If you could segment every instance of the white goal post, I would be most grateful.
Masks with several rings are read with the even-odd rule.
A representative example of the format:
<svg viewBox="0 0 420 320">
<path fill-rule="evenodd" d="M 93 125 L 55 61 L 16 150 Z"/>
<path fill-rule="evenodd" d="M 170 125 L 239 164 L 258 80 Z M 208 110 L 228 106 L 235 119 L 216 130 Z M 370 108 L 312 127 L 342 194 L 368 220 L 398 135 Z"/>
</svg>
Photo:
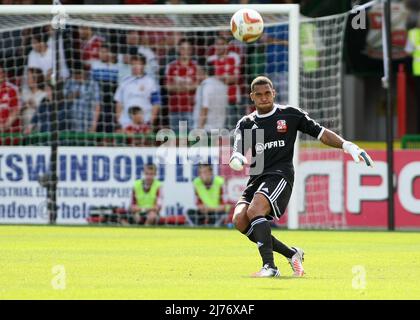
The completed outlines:
<svg viewBox="0 0 420 320">
<path fill-rule="evenodd" d="M 239 119 L 251 109 L 248 92 L 251 80 L 258 75 L 266 75 L 272 79 L 277 92 L 277 102 L 300 107 L 322 125 L 342 135 L 341 101 L 342 43 L 348 13 L 318 18 L 308 18 L 301 15 L 297 4 L 254 4 L 244 5 L 2 5 L 0 13 L 0 65 L 10 86 L 17 89 L 25 104 L 19 111 L 19 117 L 13 130 L 3 131 L 0 121 L 0 151 L 3 146 L 50 146 L 54 143 L 63 150 L 69 147 L 75 148 L 74 164 L 78 173 L 86 163 L 75 161 L 86 149 L 73 147 L 96 146 L 116 147 L 156 147 L 155 135 L 159 129 L 174 128 L 172 120 L 179 121 L 176 114 L 184 112 L 190 117 L 187 124 L 199 122 L 195 111 L 201 108 L 198 102 L 206 79 L 199 69 L 210 78 L 213 71 L 218 78 L 225 99 L 212 117 L 219 117 L 223 122 L 212 123 L 208 128 L 233 129 Z M 288 229 L 307 228 L 340 228 L 346 225 L 342 195 L 343 157 L 341 150 L 326 149 L 315 139 L 306 135 L 297 136 L 295 147 L 295 186 L 288 206 L 287 225 Z M 150 98 L 142 107 L 131 104 L 123 107 L 123 117 L 120 112 L 124 80 L 134 75 L 132 59 L 143 59 L 143 72 L 154 84 L 153 94 L 159 93 L 160 110 L 154 115 Z M 231 37 L 229 19 L 240 8 L 251 8 L 261 13 L 265 23 L 265 31 L 261 39 L 251 44 L 241 43 Z M 191 51 L 190 58 L 198 73 L 186 79 L 185 75 L 171 74 L 168 70 L 178 63 L 182 40 Z M 169 85 L 171 77 L 194 82 L 195 87 L 185 86 L 189 101 L 185 110 L 172 100 L 180 99 L 177 90 Z M 231 183 L 229 203 L 233 203 L 244 181 L 223 168 L 222 172 Z M 36 44 L 44 42 L 51 57 L 43 64 L 31 64 L 38 51 Z M 169 188 L 190 188 L 194 173 L 186 179 L 163 184 Z M 85 75 L 90 86 L 80 99 L 80 74 Z M 167 215 L 174 214 L 177 203 L 176 195 L 165 206 Z M 57 99 L 48 98 L 56 79 L 59 85 Z M 144 120 L 134 123 L 131 112 L 144 112 Z M 57 21 L 69 27 L 61 33 L 54 33 L 53 28 L 60 26 Z M 79 202 L 94 207 L 94 198 L 88 196 Z M 140 130 L 142 121 L 148 127 L 147 131 L 127 131 L 128 126 Z M 68 195 L 60 199 L 63 208 L 69 208 Z M 131 172 L 130 179 L 140 179 L 141 171 Z M 81 174 L 77 179 L 91 183 L 86 174 Z M 181 211 L 193 205 L 193 195 Z M 136 149 L 125 148 L 129 157 Z M 106 204 L 121 207 L 122 202 Z M 60 62 L 54 63 L 54 56 L 60 57 Z M 222 46 L 226 53 L 217 53 Z M 42 90 L 36 81 L 45 85 Z M 128 183 L 118 187 L 127 189 Z M 44 167 L 36 165 L 37 172 Z M 60 74 L 54 74 L 57 66 Z M 144 89 L 143 84 L 135 88 Z"/>
<path fill-rule="evenodd" d="M 134 15 L 137 13 L 142 15 L 147 14 L 174 14 L 179 15 L 190 14 L 232 14 L 242 8 L 250 8 L 256 10 L 262 14 L 286 14 L 289 18 L 289 39 L 295 40 L 299 39 L 299 5 L 295 4 L 284 4 L 280 5 L 270 4 L 263 4 L 261 5 L 252 4 L 248 5 L 61 5 L 57 6 L 51 5 L 5 5 L 1 6 L 1 15 L 46 15 L 50 14 L 53 16 L 57 14 L 78 15 L 93 15 L 97 14 L 106 15 Z M 290 41 L 288 53 L 288 103 L 295 106 L 299 106 L 299 41 Z M 298 222 L 297 199 L 294 192 L 288 208 L 288 228 L 293 229 L 298 229 Z M 295 159 L 298 159 L 298 147 L 295 146 Z"/>
</svg>

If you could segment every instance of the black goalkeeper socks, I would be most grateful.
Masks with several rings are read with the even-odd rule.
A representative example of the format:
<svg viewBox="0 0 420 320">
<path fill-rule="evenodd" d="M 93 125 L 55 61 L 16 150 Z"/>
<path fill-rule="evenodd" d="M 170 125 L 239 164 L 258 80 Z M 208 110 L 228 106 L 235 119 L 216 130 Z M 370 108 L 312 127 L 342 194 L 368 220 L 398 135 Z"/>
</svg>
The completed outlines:
<svg viewBox="0 0 420 320">
<path fill-rule="evenodd" d="M 258 216 L 251 220 L 251 225 L 250 230 L 252 233 L 259 250 L 264 265 L 268 264 L 270 267 L 275 268 L 274 260 L 273 255 L 273 246 L 271 236 L 271 228 L 269 223 L 266 218 L 262 216 Z"/>
<path fill-rule="evenodd" d="M 272 237 L 272 241 L 273 251 L 277 252 L 290 259 L 296 252 L 280 241 L 273 236 Z"/>
<path fill-rule="evenodd" d="M 271 234 L 273 252 L 274 251 L 281 254 L 287 258 L 291 258 L 295 253 L 295 251 L 277 239 L 272 235 Z M 255 239 L 253 231 L 250 224 L 247 229 L 244 233 L 248 238 L 251 241 L 255 243 L 257 242 Z"/>
</svg>

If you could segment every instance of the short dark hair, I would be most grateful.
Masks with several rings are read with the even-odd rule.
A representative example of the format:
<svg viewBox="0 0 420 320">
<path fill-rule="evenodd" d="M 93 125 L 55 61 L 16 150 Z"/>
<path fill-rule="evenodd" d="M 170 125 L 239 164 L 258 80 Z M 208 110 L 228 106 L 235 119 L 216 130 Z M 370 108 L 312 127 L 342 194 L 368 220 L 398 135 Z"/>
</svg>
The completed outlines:
<svg viewBox="0 0 420 320">
<path fill-rule="evenodd" d="M 181 38 L 178 42 L 178 46 L 179 46 L 183 43 L 185 43 L 185 42 L 190 44 L 191 45 L 192 45 L 192 41 L 190 39 L 183 37 L 185 38 Z"/>
<path fill-rule="evenodd" d="M 78 73 L 83 73 L 81 72 L 85 71 L 85 68 L 83 62 L 79 60 L 74 60 L 73 63 L 73 72 Z"/>
<path fill-rule="evenodd" d="M 139 54 L 138 51 L 138 47 L 136 46 L 129 46 L 127 49 L 127 54 L 131 56 Z"/>
<path fill-rule="evenodd" d="M 215 64 L 212 62 L 208 62 L 205 67 L 206 68 L 206 72 L 208 76 L 214 76 L 216 72 L 215 71 L 216 67 L 215 69 Z"/>
<path fill-rule="evenodd" d="M 38 30 L 36 29 L 34 29 L 32 33 L 32 39 L 33 39 L 39 42 L 47 43 L 49 38 L 49 35 L 41 30 L 40 29 L 38 33 Z"/>
<path fill-rule="evenodd" d="M 274 88 L 272 82 L 268 77 L 262 76 L 258 76 L 252 81 L 251 86 L 251 91 L 254 91 L 255 86 L 258 85 L 264 85 L 268 84 L 273 90 Z"/>
<path fill-rule="evenodd" d="M 137 61 L 141 61 L 145 66 L 146 64 L 146 57 L 143 55 L 139 53 L 138 53 L 134 55 L 131 55 L 130 58 L 130 62 Z"/>
<path fill-rule="evenodd" d="M 44 90 L 46 85 L 45 78 L 45 77 L 42 70 L 38 68 L 29 68 L 28 71 L 30 71 L 32 75 L 38 89 Z"/>
<path fill-rule="evenodd" d="M 111 51 L 111 46 L 107 43 L 103 42 L 100 46 L 101 50 L 103 48 L 107 49 Z"/>
<path fill-rule="evenodd" d="M 129 115 L 133 115 L 139 112 L 142 112 L 143 111 L 141 107 L 139 106 L 133 106 L 129 107 L 128 111 Z"/>
<path fill-rule="evenodd" d="M 227 43 L 229 42 L 227 38 L 223 35 L 219 34 L 215 39 L 216 42 L 218 39 L 222 40 L 226 43 Z"/>
<path fill-rule="evenodd" d="M 157 168 L 155 164 L 153 163 L 148 163 L 150 164 L 145 164 L 144 166 L 144 170 L 152 170 L 156 173 L 157 172 Z"/>
<path fill-rule="evenodd" d="M 198 168 L 199 170 L 204 168 L 208 168 L 211 172 L 213 172 L 213 168 L 211 164 L 204 163 L 200 163 L 198 166 Z"/>
</svg>

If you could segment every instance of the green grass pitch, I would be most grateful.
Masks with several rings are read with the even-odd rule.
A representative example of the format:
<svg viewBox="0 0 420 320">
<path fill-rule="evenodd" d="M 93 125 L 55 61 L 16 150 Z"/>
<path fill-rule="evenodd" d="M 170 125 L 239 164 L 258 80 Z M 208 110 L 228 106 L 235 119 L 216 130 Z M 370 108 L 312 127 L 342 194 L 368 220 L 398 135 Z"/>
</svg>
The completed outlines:
<svg viewBox="0 0 420 320">
<path fill-rule="evenodd" d="M 16 226 L 0 226 L 0 299 L 151 299 L 155 300 L 186 299 L 272 299 L 276 300 L 289 299 L 420 299 L 420 233 L 406 232 L 296 231 L 273 230 L 273 234 L 287 244 L 299 246 L 305 250 L 305 278 L 293 278 L 291 269 L 285 258 L 275 253 L 275 260 L 282 274 L 281 278 L 255 279 L 248 276 L 260 268 L 261 264 L 256 246 L 238 232 L 227 229 L 151 228 Z"/>
</svg>

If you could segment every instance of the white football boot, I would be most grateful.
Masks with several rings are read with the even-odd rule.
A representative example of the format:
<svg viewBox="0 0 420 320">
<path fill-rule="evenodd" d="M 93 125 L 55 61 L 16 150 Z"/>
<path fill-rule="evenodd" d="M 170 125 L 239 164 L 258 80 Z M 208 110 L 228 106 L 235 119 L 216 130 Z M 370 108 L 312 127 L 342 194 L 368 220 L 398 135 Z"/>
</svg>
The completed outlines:
<svg viewBox="0 0 420 320">
<path fill-rule="evenodd" d="M 294 273 L 293 275 L 297 277 L 301 277 L 304 275 L 304 271 L 303 264 L 302 264 L 304 260 L 304 252 L 302 249 L 294 247 L 291 248 L 297 252 L 291 257 L 293 258 L 288 258 L 289 263 L 291 266 Z"/>
<path fill-rule="evenodd" d="M 264 278 L 265 277 L 279 277 L 280 275 L 280 270 L 279 272 L 278 268 L 272 268 L 267 264 L 265 264 L 261 269 L 261 270 L 257 272 L 252 274 L 252 277 Z"/>
</svg>

